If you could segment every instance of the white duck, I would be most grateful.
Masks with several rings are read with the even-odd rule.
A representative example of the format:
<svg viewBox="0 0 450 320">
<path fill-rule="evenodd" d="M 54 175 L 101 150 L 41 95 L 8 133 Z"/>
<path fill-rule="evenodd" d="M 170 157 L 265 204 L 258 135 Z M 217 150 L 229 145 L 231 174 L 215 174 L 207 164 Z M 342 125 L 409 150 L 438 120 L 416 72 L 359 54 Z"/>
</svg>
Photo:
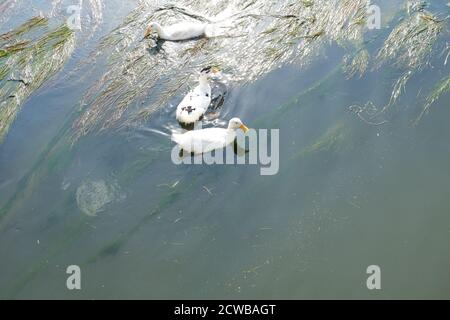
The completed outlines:
<svg viewBox="0 0 450 320">
<path fill-rule="evenodd" d="M 245 126 L 239 118 L 233 118 L 229 121 L 228 128 L 210 128 L 188 131 L 182 134 L 173 134 L 171 139 L 175 142 L 184 150 L 190 153 L 199 154 L 210 152 L 210 151 L 223 148 L 234 142 L 236 135 L 236 129 L 242 129 L 246 133 L 249 129 Z"/>
<path fill-rule="evenodd" d="M 200 120 L 206 111 L 209 106 L 211 102 L 211 87 L 209 83 L 209 78 L 211 74 L 217 74 L 219 71 L 219 69 L 214 67 L 208 67 L 201 70 L 198 87 L 197 86 L 187 94 L 177 107 L 176 114 L 176 119 L 182 124 L 187 125 L 191 125 L 195 123 Z"/>
<path fill-rule="evenodd" d="M 160 39 L 171 41 L 179 41 L 193 39 L 203 37 L 208 37 L 207 30 L 208 24 L 204 23 L 196 22 L 184 22 L 175 24 L 168 26 L 162 26 L 155 22 L 151 22 L 148 26 L 145 33 L 144 38 L 148 37 L 151 34 L 155 31 Z"/>
</svg>

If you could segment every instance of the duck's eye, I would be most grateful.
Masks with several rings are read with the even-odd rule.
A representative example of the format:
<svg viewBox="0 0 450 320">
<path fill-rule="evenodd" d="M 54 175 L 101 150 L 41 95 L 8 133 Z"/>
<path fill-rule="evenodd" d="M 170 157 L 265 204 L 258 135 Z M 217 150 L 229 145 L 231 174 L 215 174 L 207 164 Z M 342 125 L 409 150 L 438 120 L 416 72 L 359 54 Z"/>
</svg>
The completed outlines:
<svg viewBox="0 0 450 320">
<path fill-rule="evenodd" d="M 211 67 L 205 67 L 207 68 L 203 68 L 201 71 L 201 73 L 209 73 L 211 71 Z"/>
</svg>

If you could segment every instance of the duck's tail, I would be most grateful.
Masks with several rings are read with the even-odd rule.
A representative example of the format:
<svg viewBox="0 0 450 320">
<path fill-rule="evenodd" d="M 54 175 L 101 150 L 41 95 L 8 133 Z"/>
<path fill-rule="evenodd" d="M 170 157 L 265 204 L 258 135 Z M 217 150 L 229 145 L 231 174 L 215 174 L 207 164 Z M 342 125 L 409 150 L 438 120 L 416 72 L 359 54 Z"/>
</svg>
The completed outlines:
<svg viewBox="0 0 450 320">
<path fill-rule="evenodd" d="M 183 134 L 173 133 L 171 137 L 171 140 L 178 144 L 182 144 L 183 140 Z"/>
</svg>

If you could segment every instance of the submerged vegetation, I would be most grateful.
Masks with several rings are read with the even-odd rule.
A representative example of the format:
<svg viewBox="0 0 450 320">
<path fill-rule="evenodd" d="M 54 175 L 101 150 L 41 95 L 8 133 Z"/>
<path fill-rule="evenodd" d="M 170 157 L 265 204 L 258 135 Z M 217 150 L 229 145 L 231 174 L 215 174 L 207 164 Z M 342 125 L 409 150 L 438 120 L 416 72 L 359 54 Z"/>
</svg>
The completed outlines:
<svg viewBox="0 0 450 320">
<path fill-rule="evenodd" d="M 435 87 L 426 99 L 426 103 L 420 115 L 416 121 L 416 124 L 420 121 L 423 116 L 428 113 L 431 106 L 437 101 L 441 98 L 441 96 L 449 92 L 450 92 L 450 76 L 448 76 L 448 77 L 444 79 L 435 86 Z"/>
<path fill-rule="evenodd" d="M 344 124 L 341 122 L 328 129 L 328 131 L 326 132 L 310 145 L 301 150 L 298 154 L 295 154 L 292 158 L 296 160 L 314 154 L 318 152 L 331 152 L 335 149 L 342 153 L 342 146 L 345 142 L 347 133 Z"/>
<path fill-rule="evenodd" d="M 425 68 L 430 66 L 433 56 L 438 50 L 436 43 L 440 35 L 448 32 L 447 26 L 448 18 L 440 18 L 433 14 L 424 10 L 411 12 L 399 25 L 395 27 L 389 36 L 385 41 L 377 56 L 377 60 L 379 64 L 391 63 L 395 67 L 399 68 L 403 73 L 395 84 L 389 103 L 383 109 L 384 112 L 395 103 L 404 90 L 407 83 L 412 76 Z M 409 11 L 417 6 L 409 4 Z"/>
<path fill-rule="evenodd" d="M 401 75 L 393 84 L 393 89 L 389 102 L 379 111 L 386 111 L 397 102 L 411 77 L 428 67 L 439 51 L 436 44 L 440 36 L 448 35 L 448 18 L 427 10 L 428 5 L 424 1 L 410 0 L 396 0 L 398 12 L 384 19 L 384 23 L 399 21 L 387 37 L 378 52 L 366 48 L 373 35 L 382 36 L 383 30 L 368 30 L 367 23 L 370 18 L 368 8 L 371 3 L 365 0 L 328 1 L 324 0 L 274 2 L 270 4 L 248 0 L 235 3 L 224 0 L 206 9 L 198 1 L 186 1 L 171 5 L 155 4 L 151 1 L 140 1 L 136 9 L 127 16 L 120 25 L 104 37 L 89 58 L 80 63 L 92 65 L 96 62 L 105 62 L 107 66 L 81 100 L 78 117 L 73 124 L 72 138 L 76 141 L 80 137 L 92 132 L 138 124 L 147 119 L 157 110 L 168 105 L 173 97 L 186 90 L 188 85 L 194 81 L 192 74 L 203 66 L 209 64 L 219 65 L 224 71 L 232 75 L 228 80 L 231 85 L 251 82 L 278 67 L 289 63 L 306 66 L 323 53 L 325 48 L 332 42 L 348 51 L 344 58 L 344 71 L 348 78 L 361 77 L 372 71 L 368 66 L 373 65 L 377 68 L 386 64 L 400 71 Z M 36 17 L 0 37 L 0 80 L 1 113 L 0 140 L 4 136 L 26 98 L 64 65 L 74 46 L 73 33 L 64 25 L 54 30 L 49 30 L 47 18 Z M 144 27 L 152 20 L 167 24 L 182 20 L 197 20 L 213 23 L 217 36 L 210 39 L 177 43 L 158 43 L 142 39 Z M 94 20 L 93 29 L 102 19 L 102 2 L 91 0 L 87 4 L 90 9 L 88 19 Z M 62 10 L 64 1 L 55 1 L 52 11 Z M 35 38 L 35 30 L 49 33 L 41 39 Z M 95 73 L 94 67 L 86 73 Z M 5 4 L 5 8 L 14 6 Z"/>
<path fill-rule="evenodd" d="M 51 77 L 63 67 L 74 48 L 74 33 L 64 24 L 51 30 L 48 24 L 48 19 L 41 17 L 35 17 L 17 28 L 0 36 L 0 142 L 3 140 L 11 124 L 17 116 L 21 106 L 28 97 Z"/>
<path fill-rule="evenodd" d="M 74 139 L 78 138 L 90 132 L 139 123 L 146 120 L 154 112 L 160 108 L 168 105 L 173 96 L 186 89 L 186 84 L 194 80 L 190 75 L 202 66 L 208 64 L 220 65 L 224 71 L 232 73 L 231 83 L 242 84 L 251 82 L 279 66 L 290 63 L 306 66 L 319 55 L 331 40 L 351 52 L 345 57 L 345 71 L 350 78 L 357 75 L 361 77 L 368 72 L 370 64 L 379 65 L 388 64 L 403 71 L 403 75 L 395 83 L 390 101 L 383 111 L 394 105 L 409 79 L 429 65 L 438 50 L 435 45 L 439 37 L 447 33 L 447 19 L 424 10 L 424 5 L 420 6 L 413 1 L 406 1 L 403 6 L 406 16 L 392 31 L 377 54 L 371 54 L 365 45 L 368 41 L 367 37 L 376 32 L 367 29 L 368 9 L 366 0 L 316 1 L 291 1 L 263 4 L 253 1 L 246 1 L 231 4 L 227 1 L 219 1 L 217 5 L 204 11 L 196 2 L 184 3 L 191 11 L 177 6 L 159 7 L 143 2 L 123 23 L 104 39 L 91 59 L 107 58 L 108 68 L 96 84 L 88 91 L 83 100 L 83 113 L 74 125 Z M 169 23 L 182 19 L 195 19 L 213 21 L 227 31 L 212 39 L 179 43 L 164 43 L 155 47 L 142 39 L 143 26 L 154 20 Z M 190 12 L 199 12 L 196 16 Z"/>
<path fill-rule="evenodd" d="M 214 22 L 226 31 L 211 39 L 197 42 L 190 41 L 181 43 L 163 43 L 161 48 L 149 48 L 149 42 L 141 41 L 143 26 L 156 19 L 162 23 L 170 23 L 180 19 L 194 19 L 182 7 L 157 7 L 144 3 L 129 15 L 124 23 L 103 39 L 93 57 L 107 57 L 108 69 L 83 99 L 84 112 L 74 125 L 75 139 L 92 131 L 118 126 L 134 124 L 146 119 L 155 111 L 168 104 L 171 98 L 179 92 L 186 89 L 186 84 L 193 80 L 189 76 L 202 66 L 209 64 L 220 65 L 223 70 L 232 74 L 231 84 L 244 84 L 255 80 L 274 69 L 286 63 L 294 63 L 305 67 L 318 56 L 329 39 L 344 42 L 363 41 L 364 24 L 354 22 L 363 19 L 366 11 L 366 1 L 324 1 L 318 0 L 267 4 L 251 1 L 232 3 L 221 1 L 215 6 L 203 11 L 202 7 L 194 2 L 185 4 L 191 11 L 200 12 L 199 18 Z M 153 97 L 149 102 L 148 96 Z"/>
<path fill-rule="evenodd" d="M 443 48 L 440 40 L 448 35 L 448 17 L 439 15 L 420 1 L 395 0 L 396 10 L 383 30 L 367 30 L 367 0 L 293 0 L 267 2 L 250 0 L 238 1 L 221 0 L 205 9 L 204 1 L 178 0 L 176 6 L 156 6 L 154 1 L 142 0 L 120 25 L 106 35 L 90 55 L 80 63 L 77 70 L 89 69 L 82 77 L 94 79 L 75 110 L 66 120 L 30 171 L 17 186 L 17 190 L 5 204 L 0 206 L 0 227 L 5 227 L 4 219 L 24 204 L 27 198 L 37 190 L 46 177 L 65 173 L 73 164 L 82 137 L 102 131 L 140 125 L 157 111 L 166 108 L 196 80 L 193 74 L 206 65 L 218 65 L 228 77 L 230 87 L 249 84 L 279 67 L 290 64 L 304 69 L 323 56 L 329 46 L 338 46 L 343 52 L 343 62 L 309 88 L 299 89 L 300 94 L 284 105 L 258 118 L 256 125 L 275 127 L 291 116 L 292 110 L 296 110 L 302 101 L 314 94 L 332 92 L 335 84 L 354 77 L 363 78 L 386 67 L 394 73 L 392 95 L 386 97 L 386 106 L 378 109 L 370 100 L 352 110 L 363 120 L 363 125 L 383 125 L 385 121 L 367 121 L 366 117 L 377 120 L 396 104 L 413 76 L 432 68 L 434 64 L 446 65 L 449 54 L 448 46 Z M 75 34 L 63 23 L 53 23 L 53 18 L 36 17 L 0 36 L 0 143 L 5 136 L 24 102 L 64 66 L 75 48 Z M 42 262 L 32 267 L 21 282 L 14 285 L 14 293 L 18 292 L 41 270 L 47 266 L 44 261 L 60 253 L 90 227 L 85 223 L 120 198 L 122 190 L 133 183 L 154 164 L 156 158 L 169 153 L 170 145 L 163 152 L 145 150 L 118 170 L 113 183 L 106 179 L 80 178 L 79 185 L 67 186 L 67 198 L 52 205 L 50 216 L 68 203 L 84 212 L 77 223 L 66 229 L 64 241 L 51 246 Z M 157 43 L 150 40 L 142 40 L 145 25 L 154 19 L 166 25 L 179 19 L 212 21 L 223 27 L 224 33 L 215 38 L 177 43 Z M 202 188 L 201 182 L 181 183 L 177 181 L 161 196 L 161 200 L 154 205 L 130 227 L 124 226 L 118 235 L 100 244 L 98 250 L 87 263 L 92 263 L 115 253 L 147 222 L 177 201 L 181 196 Z M 352 132 L 346 121 L 341 118 L 315 137 L 310 144 L 299 148 L 290 160 L 293 168 L 298 161 L 315 154 L 344 152 L 349 149 Z M 450 88 L 450 77 L 442 74 L 423 99 L 419 99 L 420 120 Z M 95 21 L 102 21 L 101 0 L 89 0 Z M 0 7 L 10 8 L 14 7 L 13 1 L 2 1 Z M 60 7 L 63 1 L 52 1 Z"/>
</svg>

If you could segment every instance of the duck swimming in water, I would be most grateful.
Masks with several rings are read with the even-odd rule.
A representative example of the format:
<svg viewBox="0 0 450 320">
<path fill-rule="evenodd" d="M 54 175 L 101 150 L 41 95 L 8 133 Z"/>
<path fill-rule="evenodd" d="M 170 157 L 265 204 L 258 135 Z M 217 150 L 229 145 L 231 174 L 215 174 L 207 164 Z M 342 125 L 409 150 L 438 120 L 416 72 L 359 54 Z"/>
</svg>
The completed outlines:
<svg viewBox="0 0 450 320">
<path fill-rule="evenodd" d="M 183 22 L 175 24 L 168 26 L 162 26 L 156 22 L 153 22 L 148 25 L 144 37 L 145 38 L 154 32 L 156 32 L 159 38 L 163 40 L 174 41 L 179 41 L 193 39 L 203 37 L 209 37 L 207 31 L 208 27 L 208 23 L 194 22 Z"/>
<path fill-rule="evenodd" d="M 239 118 L 232 118 L 229 123 L 227 128 L 210 128 L 188 131 L 182 134 L 173 134 L 171 139 L 175 142 L 184 150 L 192 154 L 200 154 L 209 152 L 213 150 L 224 148 L 235 141 L 237 129 L 241 129 L 245 133 L 249 130 L 242 122 Z"/>
<path fill-rule="evenodd" d="M 176 118 L 181 125 L 188 126 L 195 124 L 197 121 L 201 120 L 203 116 L 208 108 L 211 102 L 211 87 L 209 83 L 209 79 L 212 74 L 218 74 L 220 69 L 213 67 L 208 67 L 203 69 L 202 68 L 199 78 L 199 84 L 192 90 L 187 94 L 177 107 L 176 114 Z"/>
</svg>

